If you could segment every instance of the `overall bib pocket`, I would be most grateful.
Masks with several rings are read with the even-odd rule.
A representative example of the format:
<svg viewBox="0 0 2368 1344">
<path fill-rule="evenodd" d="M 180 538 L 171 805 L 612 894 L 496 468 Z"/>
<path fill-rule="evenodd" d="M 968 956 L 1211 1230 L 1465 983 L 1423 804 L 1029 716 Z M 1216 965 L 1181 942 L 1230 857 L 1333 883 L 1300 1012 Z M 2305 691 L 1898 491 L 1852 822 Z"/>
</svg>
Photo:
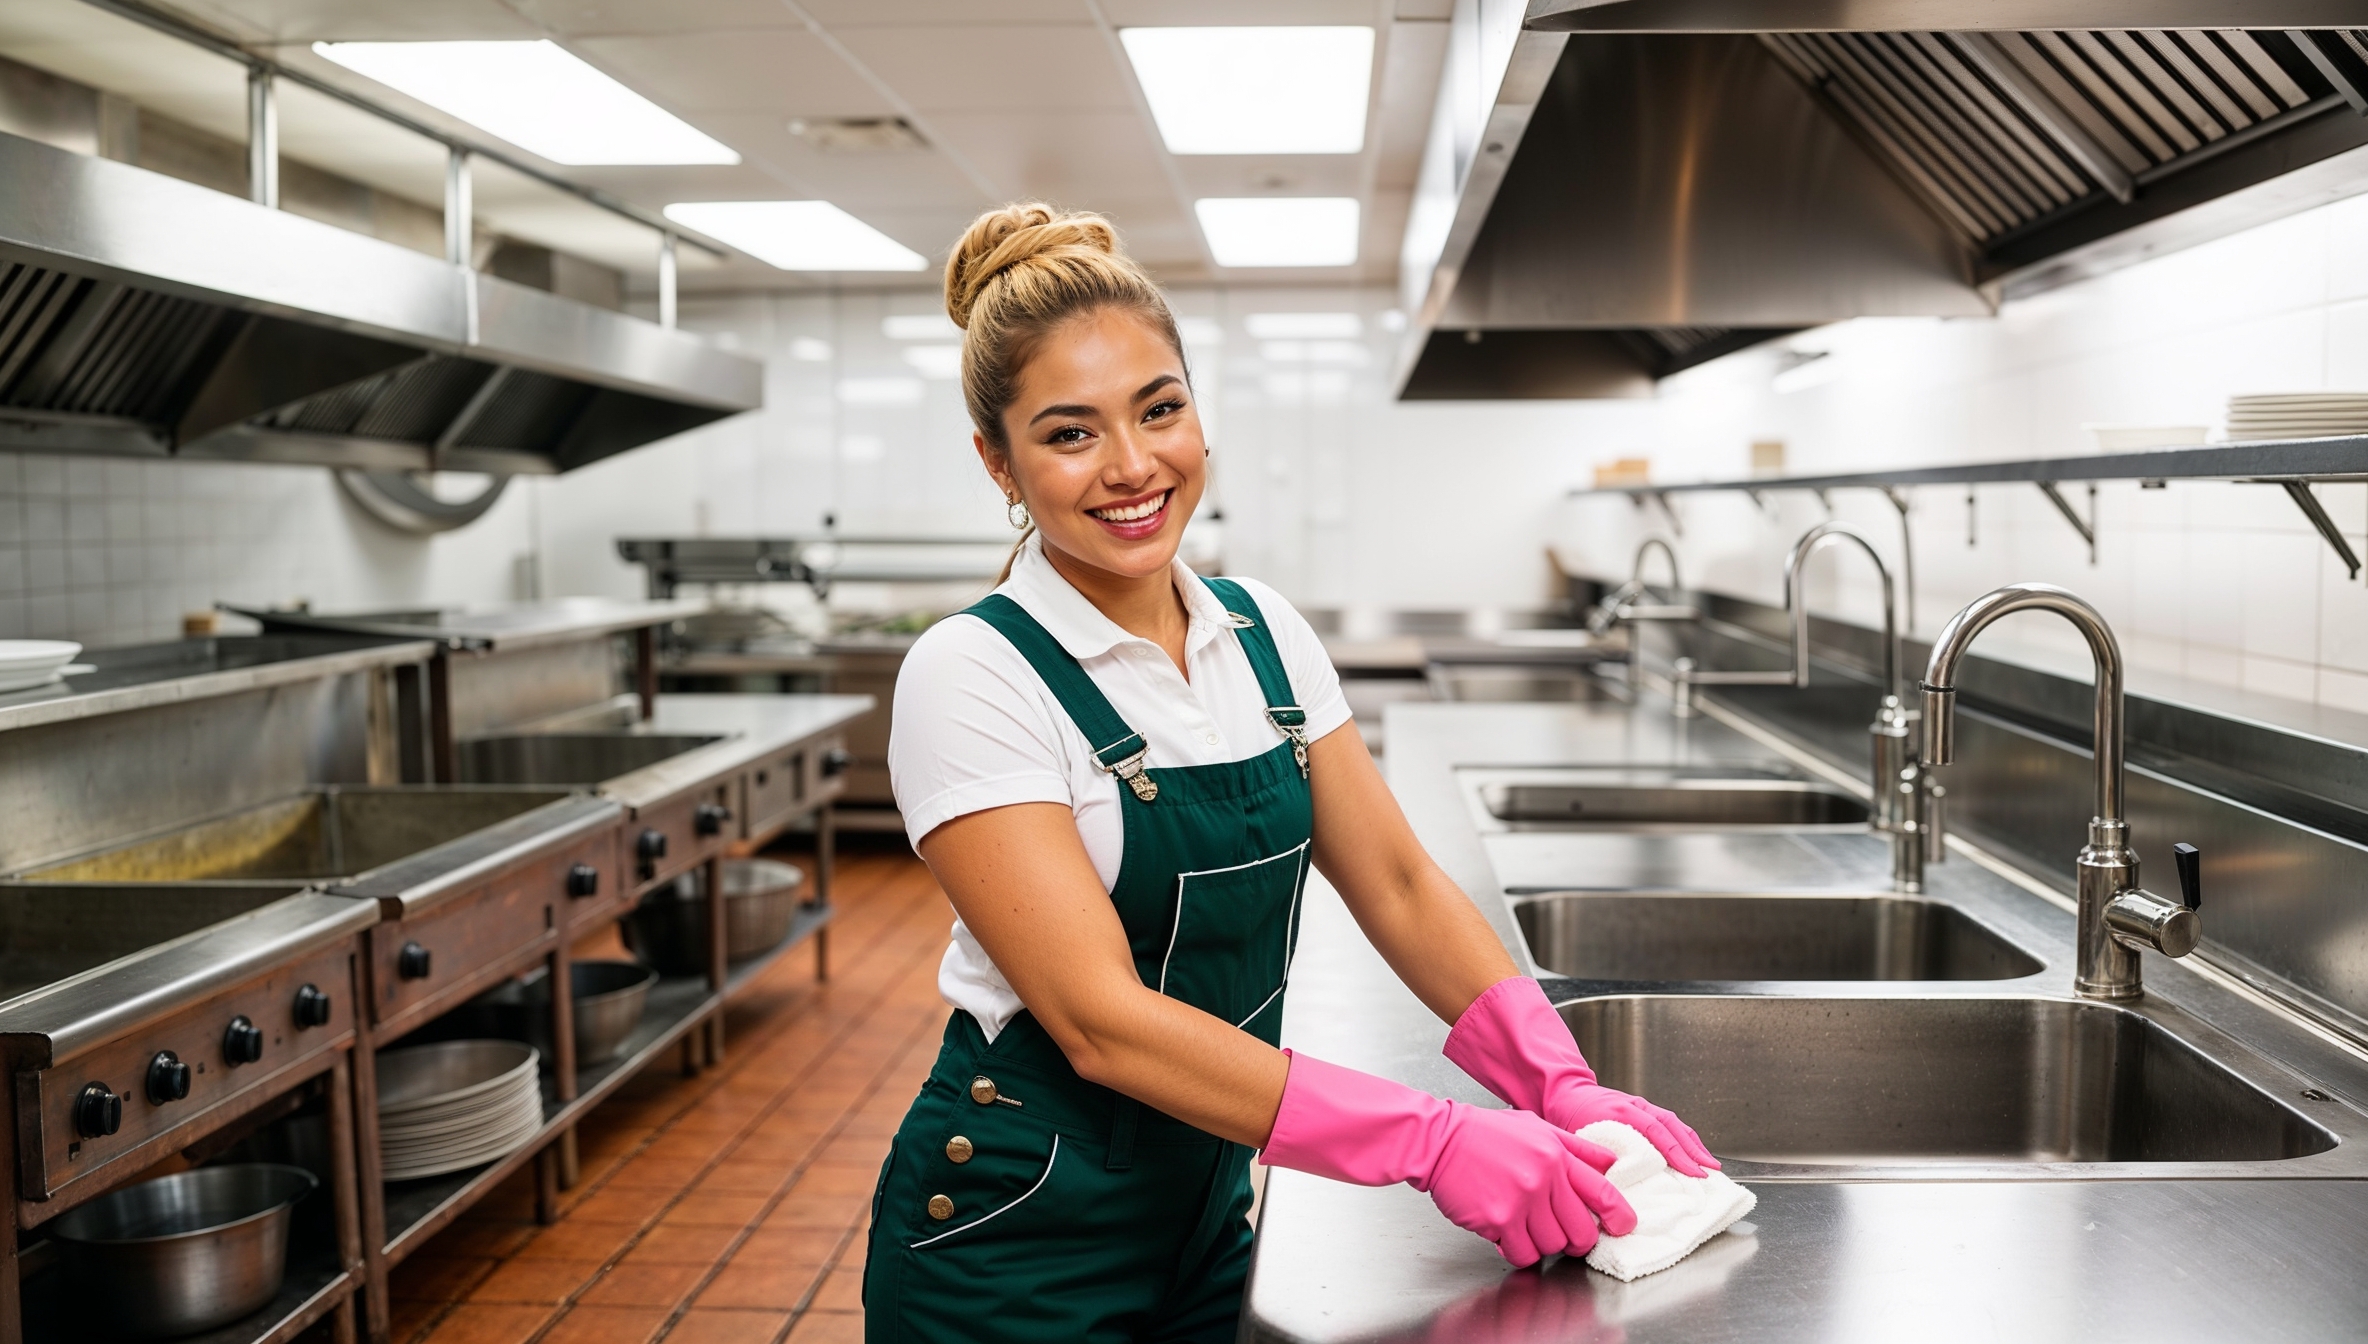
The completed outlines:
<svg viewBox="0 0 2368 1344">
<path fill-rule="evenodd" d="M 1293 848 L 1247 864 L 1178 873 L 1173 930 L 1154 988 L 1272 1042 L 1279 1034 L 1279 1012 L 1270 1011 L 1280 1002 L 1296 937 L 1300 897 L 1310 844 L 1303 842 Z"/>
</svg>

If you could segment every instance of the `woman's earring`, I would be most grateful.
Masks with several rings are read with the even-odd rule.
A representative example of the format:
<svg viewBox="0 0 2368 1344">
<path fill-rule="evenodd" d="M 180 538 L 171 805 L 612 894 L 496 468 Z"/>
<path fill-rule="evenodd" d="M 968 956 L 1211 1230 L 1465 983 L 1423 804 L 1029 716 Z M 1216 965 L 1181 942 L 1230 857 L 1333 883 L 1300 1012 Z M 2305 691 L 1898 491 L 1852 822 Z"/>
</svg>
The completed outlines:
<svg viewBox="0 0 2368 1344">
<path fill-rule="evenodd" d="M 1014 530 L 1025 531 L 1032 525 L 1032 518 L 1023 500 L 1014 499 L 1007 502 L 1007 521 Z"/>
</svg>

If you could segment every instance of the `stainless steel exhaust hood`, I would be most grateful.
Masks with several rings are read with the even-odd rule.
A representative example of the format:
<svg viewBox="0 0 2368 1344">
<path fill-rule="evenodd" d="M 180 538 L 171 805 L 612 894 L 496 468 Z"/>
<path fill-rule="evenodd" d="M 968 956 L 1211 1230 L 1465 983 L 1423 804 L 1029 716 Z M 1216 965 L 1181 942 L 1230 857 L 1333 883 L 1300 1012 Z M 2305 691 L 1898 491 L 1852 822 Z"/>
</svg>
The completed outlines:
<svg viewBox="0 0 2368 1344">
<path fill-rule="evenodd" d="M 292 462 L 375 470 L 459 469 L 506 473 L 558 473 L 762 404 L 762 365 L 689 335 L 466 270 L 408 249 L 115 162 L 0 134 L 0 353 L 0 450 Z"/>
<path fill-rule="evenodd" d="M 1521 27 L 1489 0 L 1463 0 L 1457 36 L 1494 95 L 1476 115 L 1469 80 L 1444 87 L 1403 266 L 1413 320 L 1399 366 L 1403 398 L 1644 395 L 1654 378 L 1796 328 L 1866 315 L 1979 315 L 1999 300 L 2243 227 L 2368 183 L 2368 29 L 2307 30 L 2307 24 L 2361 20 L 2359 0 L 2175 0 L 2182 21 L 2247 24 L 2183 31 L 2099 27 L 2138 18 L 2125 3 L 2072 7 L 2046 0 L 1536 0 Z M 2142 21 L 2167 22 L 2159 4 Z"/>
</svg>

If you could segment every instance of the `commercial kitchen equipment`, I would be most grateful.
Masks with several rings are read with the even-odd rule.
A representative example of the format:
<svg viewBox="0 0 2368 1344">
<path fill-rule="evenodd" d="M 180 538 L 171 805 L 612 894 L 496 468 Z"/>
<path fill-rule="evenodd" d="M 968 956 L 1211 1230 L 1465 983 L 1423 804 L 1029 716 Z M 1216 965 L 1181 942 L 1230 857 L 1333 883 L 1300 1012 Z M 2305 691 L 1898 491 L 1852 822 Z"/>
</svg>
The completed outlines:
<svg viewBox="0 0 2368 1344">
<path fill-rule="evenodd" d="M 808 640 L 785 628 L 762 631 L 720 621 L 713 612 L 675 628 L 660 665 L 663 688 L 683 692 L 797 691 L 872 696 L 878 707 L 847 727 L 845 777 L 833 818 L 841 828 L 901 832 L 888 770 L 894 684 L 915 632 L 846 631 Z M 649 598 L 673 599 L 686 584 L 722 587 L 795 582 L 825 596 L 836 583 L 968 584 L 983 592 L 1009 553 L 1006 539 L 845 534 L 828 527 L 822 535 L 745 538 L 623 538 L 616 543 L 621 558 L 644 567 Z"/>
<path fill-rule="evenodd" d="M 2139 887 L 2139 858 L 2130 845 L 2123 813 L 2124 717 L 2123 665 L 2118 643 L 2101 614 L 2078 596 L 2052 585 L 2030 583 L 2005 586 L 1975 600 L 1949 621 L 1935 641 L 1923 681 L 1923 759 L 1942 766 L 1953 759 L 1957 670 L 1975 636 L 1996 620 L 2019 611 L 2049 611 L 2067 618 L 2082 634 L 2094 659 L 2096 685 L 2093 734 L 2095 789 L 2087 843 L 2077 858 L 2078 939 L 2075 992 L 2087 998 L 2112 1001 L 2136 998 L 2142 993 L 2140 948 L 2178 959 L 2193 951 L 2202 935 L 2197 914 L 2201 901 L 2197 850 L 2180 845 L 2182 900 L 2169 900 Z"/>
<path fill-rule="evenodd" d="M 1403 398 L 1647 396 L 1658 378 L 1797 329 L 1868 315 L 1986 315 L 1997 303 L 2250 227 L 2347 193 L 2368 139 L 2368 31 L 2335 0 L 2287 5 L 2277 14 L 2231 0 L 2186 6 L 2176 22 L 2144 7 L 2101 21 L 2089 6 L 1701 4 L 1688 0 L 1562 0 L 1528 7 L 1457 0 L 1448 19 L 1448 55 L 1399 267 L 1406 324 L 1395 371 Z"/>
<path fill-rule="evenodd" d="M 224 607 L 260 623 L 266 633 L 305 633 L 397 640 L 431 640 L 437 652 L 425 669 L 425 681 L 404 699 L 403 779 L 419 782 L 450 782 L 459 778 L 455 757 L 458 741 L 536 725 L 558 715 L 607 706 L 628 685 L 638 692 L 642 717 L 648 717 L 656 691 L 656 642 L 658 628 L 704 610 L 701 603 L 671 600 L 635 602 L 592 597 L 530 603 L 332 613 Z M 629 658 L 611 637 L 630 640 Z"/>
</svg>

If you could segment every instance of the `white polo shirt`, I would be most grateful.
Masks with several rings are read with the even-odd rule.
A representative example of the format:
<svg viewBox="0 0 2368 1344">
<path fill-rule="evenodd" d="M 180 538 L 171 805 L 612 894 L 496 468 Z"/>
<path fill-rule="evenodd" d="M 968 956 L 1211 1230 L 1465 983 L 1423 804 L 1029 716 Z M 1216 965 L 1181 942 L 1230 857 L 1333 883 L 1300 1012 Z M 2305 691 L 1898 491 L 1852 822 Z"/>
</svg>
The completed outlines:
<svg viewBox="0 0 2368 1344">
<path fill-rule="evenodd" d="M 1018 648 L 980 618 L 957 614 L 921 635 L 903 664 L 895 689 L 890 764 L 894 794 L 915 846 L 938 825 L 973 812 L 1031 801 L 1071 807 L 1087 854 L 1107 890 L 1115 883 L 1124 851 L 1118 779 L 1101 769 L 1084 735 Z M 1074 589 L 1042 555 L 1040 539 L 1031 535 L 999 591 L 1033 616 L 1078 663 L 1124 721 L 1147 740 L 1146 769 L 1225 763 L 1260 756 L 1284 740 L 1267 718 L 1265 698 L 1222 604 L 1180 560 L 1172 571 L 1190 617 L 1185 646 L 1188 681 L 1155 643 L 1128 634 Z M 1320 738 L 1351 719 L 1334 670 L 1314 631 L 1289 603 L 1263 583 L 1245 579 L 1307 719 L 1309 739 Z M 1022 1007 L 1020 1000 L 959 918 L 938 975 L 941 994 L 952 1005 L 971 1013 L 991 1040 Z"/>
</svg>

